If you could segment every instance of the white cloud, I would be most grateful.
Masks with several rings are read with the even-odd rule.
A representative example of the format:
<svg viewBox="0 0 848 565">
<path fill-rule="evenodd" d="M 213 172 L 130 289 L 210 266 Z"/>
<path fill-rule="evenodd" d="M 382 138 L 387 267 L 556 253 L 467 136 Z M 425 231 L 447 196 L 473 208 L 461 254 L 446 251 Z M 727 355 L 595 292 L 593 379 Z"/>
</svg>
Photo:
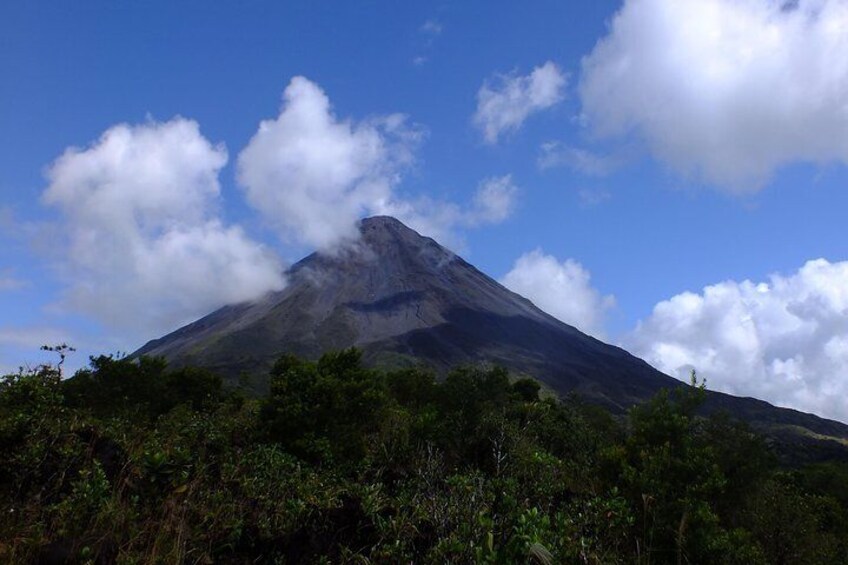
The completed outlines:
<svg viewBox="0 0 848 565">
<path fill-rule="evenodd" d="M 772 275 L 768 282 L 728 281 L 706 287 L 700 294 L 686 292 L 657 304 L 652 314 L 625 339 L 625 345 L 634 353 L 665 372 L 687 381 L 692 367 L 707 379 L 710 388 L 738 395 L 757 397 L 777 404 L 848 421 L 848 305 L 848 262 L 833 263 L 820 259 L 806 263 L 798 272 L 788 276 Z"/>
<path fill-rule="evenodd" d="M 284 285 L 277 257 L 247 236 L 239 226 L 225 226 L 216 214 L 220 189 L 217 175 L 228 159 L 224 146 L 213 146 L 200 133 L 197 123 L 179 117 L 164 123 L 149 122 L 139 126 L 119 125 L 112 127 L 87 149 L 70 148 L 51 165 L 48 172 L 49 185 L 42 197 L 44 203 L 57 207 L 62 212 L 64 244 L 59 252 L 61 267 L 69 282 L 66 304 L 136 338 L 164 332 L 224 304 L 250 300 Z"/>
<path fill-rule="evenodd" d="M 284 102 L 278 118 L 261 122 L 258 132 L 239 156 L 239 179 L 245 190 L 248 200 L 283 237 L 329 252 L 358 237 L 357 221 L 366 215 L 392 215 L 424 234 L 449 244 L 460 241 L 454 230 L 503 221 L 512 212 L 517 191 L 509 175 L 488 179 L 480 185 L 470 208 L 425 197 L 406 199 L 395 194 L 404 170 L 413 163 L 415 150 L 423 135 L 420 128 L 407 125 L 404 117 L 396 114 L 374 118 L 360 122 L 339 119 L 333 114 L 329 99 L 319 86 L 302 77 L 294 77 L 284 93 Z"/>
<path fill-rule="evenodd" d="M 502 134 L 517 130 L 529 116 L 554 105 L 564 99 L 564 90 L 568 77 L 552 62 L 548 61 L 543 65 L 534 69 L 529 75 L 520 76 L 515 73 L 496 76 L 494 80 L 487 80 L 477 93 L 477 109 L 473 119 L 474 123 L 482 132 L 486 143 L 494 144 Z"/>
<path fill-rule="evenodd" d="M 474 197 L 474 205 L 469 215 L 469 223 L 473 225 L 486 223 L 493 224 L 502 222 L 510 216 L 515 208 L 518 189 L 513 183 L 511 175 L 489 178 L 480 184 Z"/>
<path fill-rule="evenodd" d="M 360 217 L 393 202 L 393 189 L 400 181 L 402 170 L 413 162 L 413 151 L 422 136 L 421 130 L 407 125 L 404 117 L 398 114 L 377 117 L 357 123 L 338 119 L 333 114 L 328 97 L 317 85 L 302 77 L 294 77 L 285 91 L 283 105 L 278 118 L 261 122 L 257 132 L 238 157 L 238 176 L 249 201 L 282 236 L 324 250 L 330 250 L 343 241 L 357 238 L 356 223 Z"/>
<path fill-rule="evenodd" d="M 604 334 L 603 327 L 605 314 L 615 305 L 615 298 L 611 295 L 604 296 L 591 285 L 590 274 L 581 264 L 571 259 L 561 262 L 554 257 L 543 253 L 539 248 L 521 256 L 515 263 L 511 271 L 499 281 L 511 290 L 531 300 L 541 309 L 560 320 L 596 337 L 603 338 Z"/>
<path fill-rule="evenodd" d="M 655 156 L 674 169 L 737 193 L 760 189 L 779 167 L 796 162 L 848 162 L 848 26 L 848 3 L 844 0 L 799 0 L 790 4 L 782 0 L 628 0 L 613 19 L 608 33 L 583 61 L 579 88 L 585 120 L 600 137 L 621 137 L 631 133 L 643 139 Z"/>
<path fill-rule="evenodd" d="M 613 172 L 620 164 L 617 158 L 609 156 L 598 154 L 582 148 L 570 146 L 556 141 L 541 144 L 541 153 L 537 161 L 539 168 L 546 169 L 565 166 L 586 176 L 605 176 Z"/>
</svg>

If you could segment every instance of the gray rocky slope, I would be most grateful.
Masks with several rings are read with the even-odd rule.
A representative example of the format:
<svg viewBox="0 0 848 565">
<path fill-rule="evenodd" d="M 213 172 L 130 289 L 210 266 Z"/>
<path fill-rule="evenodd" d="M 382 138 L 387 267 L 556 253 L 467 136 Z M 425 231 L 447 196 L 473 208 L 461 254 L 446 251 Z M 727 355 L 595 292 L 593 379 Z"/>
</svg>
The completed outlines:
<svg viewBox="0 0 848 565">
<path fill-rule="evenodd" d="M 242 372 L 264 376 L 276 357 L 287 352 L 313 359 L 325 351 L 353 346 L 362 349 L 369 363 L 399 365 L 422 362 L 441 373 L 457 364 L 501 364 L 516 374 L 532 375 L 560 394 L 574 393 L 620 412 L 665 388 L 680 386 L 680 382 L 658 371 L 622 349 L 601 342 L 543 312 L 526 299 L 510 291 L 431 239 L 423 237 L 392 217 L 372 217 L 360 222 L 361 241 L 336 255 L 312 254 L 290 268 L 288 287 L 256 302 L 227 306 L 164 337 L 149 342 L 133 355 L 163 356 L 173 364 L 206 366 L 233 380 Z M 776 408 L 762 401 L 711 393 L 707 405 L 712 409 L 724 409 L 761 427 L 812 436 L 848 438 L 848 426 L 788 409 Z"/>
</svg>

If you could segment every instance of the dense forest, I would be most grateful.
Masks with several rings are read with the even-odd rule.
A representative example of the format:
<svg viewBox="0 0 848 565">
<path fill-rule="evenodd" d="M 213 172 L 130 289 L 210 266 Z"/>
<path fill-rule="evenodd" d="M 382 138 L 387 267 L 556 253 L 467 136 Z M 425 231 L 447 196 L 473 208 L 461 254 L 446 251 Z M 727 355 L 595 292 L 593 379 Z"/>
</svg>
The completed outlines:
<svg viewBox="0 0 848 565">
<path fill-rule="evenodd" d="M 374 369 L 363 367 L 358 351 L 345 349 L 312 362 L 286 356 L 277 361 L 270 374 L 270 394 L 256 398 L 247 374 L 239 387 L 225 387 L 216 375 L 198 368 L 169 369 L 161 359 L 100 356 L 72 378 L 62 379 L 56 367 L 45 366 L 4 377 L 0 385 L 0 563 L 671 563 L 848 563 L 848 465 L 832 462 L 787 468 L 774 456 L 767 441 L 726 415 L 698 416 L 705 392 L 701 384 L 661 394 L 620 418 L 575 399 L 548 398 L 533 379 L 513 379 L 502 369 L 458 367 L 443 379 L 424 369 Z"/>
</svg>

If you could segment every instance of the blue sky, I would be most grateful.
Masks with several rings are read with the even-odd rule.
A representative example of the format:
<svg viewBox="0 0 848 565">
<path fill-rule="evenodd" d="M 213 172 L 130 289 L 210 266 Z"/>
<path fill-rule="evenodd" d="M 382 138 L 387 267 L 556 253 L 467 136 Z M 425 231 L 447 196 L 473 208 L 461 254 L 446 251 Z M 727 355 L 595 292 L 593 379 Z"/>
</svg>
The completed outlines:
<svg viewBox="0 0 848 565">
<path fill-rule="evenodd" d="M 205 2 L 43 2 L 10 0 L 0 10 L 0 369 L 43 360 L 37 346 L 65 340 L 78 346 L 77 366 L 92 352 L 129 351 L 221 305 L 285 285 L 280 270 L 315 248 L 330 251 L 345 242 L 357 217 L 389 212 L 459 251 L 472 263 L 570 324 L 629 349 L 670 374 L 684 377 L 694 365 L 712 387 L 846 420 L 848 416 L 848 236 L 843 223 L 848 205 L 848 1 L 804 0 L 788 7 L 777 0 L 633 0 L 589 3 Z"/>
</svg>

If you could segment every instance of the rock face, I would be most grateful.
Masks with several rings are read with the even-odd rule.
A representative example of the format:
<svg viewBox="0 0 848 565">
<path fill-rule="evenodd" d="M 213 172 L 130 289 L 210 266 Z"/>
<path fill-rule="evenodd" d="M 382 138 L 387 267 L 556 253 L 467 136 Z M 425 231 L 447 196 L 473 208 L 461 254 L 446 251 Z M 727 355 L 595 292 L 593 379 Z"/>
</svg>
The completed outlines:
<svg viewBox="0 0 848 565">
<path fill-rule="evenodd" d="M 398 365 L 423 362 L 440 372 L 458 364 L 489 363 L 503 365 L 514 373 L 533 375 L 559 394 L 575 393 L 620 412 L 663 389 L 681 384 L 618 347 L 605 344 L 544 313 L 526 299 L 510 291 L 431 239 L 423 237 L 392 217 L 374 217 L 361 221 L 361 241 L 337 255 L 312 254 L 290 268 L 288 288 L 252 303 L 227 306 L 158 340 L 151 341 L 134 354 L 163 356 L 173 364 L 204 365 L 234 380 L 242 371 L 263 376 L 276 358 L 286 352 L 313 359 L 328 350 L 355 346 L 363 350 L 367 362 Z M 848 426 L 790 410 L 776 408 L 764 402 L 712 393 L 708 404 L 765 426 L 797 426 L 821 435 L 848 438 Z"/>
<path fill-rule="evenodd" d="M 135 354 L 162 355 L 174 364 L 197 364 L 211 367 L 230 377 L 242 371 L 263 372 L 284 352 L 312 358 L 327 350 L 355 346 L 363 349 L 367 361 L 399 364 L 422 361 L 440 371 L 458 364 L 484 362 L 504 365 L 514 371 L 534 375 L 559 392 L 574 391 L 622 408 L 653 394 L 657 389 L 678 383 L 628 353 L 590 337 L 542 312 L 527 300 L 501 286 L 456 255 L 390 217 L 375 217 L 362 220 L 360 242 L 336 256 L 313 254 L 291 267 L 288 287 L 255 303 L 227 306 L 198 321 L 144 346 Z"/>
</svg>

